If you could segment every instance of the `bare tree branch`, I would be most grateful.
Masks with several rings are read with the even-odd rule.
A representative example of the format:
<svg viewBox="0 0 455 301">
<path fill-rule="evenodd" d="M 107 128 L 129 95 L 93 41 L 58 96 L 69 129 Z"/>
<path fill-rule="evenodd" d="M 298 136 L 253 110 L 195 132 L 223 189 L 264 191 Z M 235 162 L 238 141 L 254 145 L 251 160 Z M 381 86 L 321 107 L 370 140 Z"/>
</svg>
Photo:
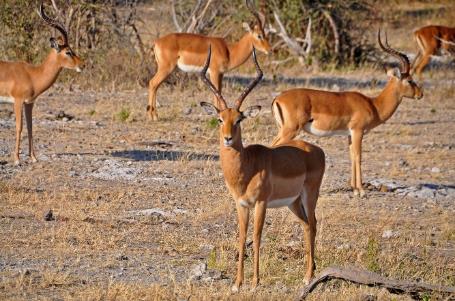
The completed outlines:
<svg viewBox="0 0 455 301">
<path fill-rule="evenodd" d="M 298 56 L 305 58 L 307 57 L 311 50 L 312 43 L 311 36 L 311 17 L 309 20 L 306 32 L 306 36 L 304 40 L 301 40 L 303 45 L 300 45 L 297 40 L 290 37 L 287 32 L 277 12 L 274 10 L 274 18 L 280 29 L 278 34 L 292 52 Z"/>
<path fill-rule="evenodd" d="M 339 52 L 340 37 L 339 36 L 338 28 L 333 18 L 329 12 L 323 9 L 321 10 L 324 16 L 328 21 L 333 32 L 335 45 L 334 46 L 334 51 L 336 56 L 338 56 Z"/>
<path fill-rule="evenodd" d="M 182 32 L 182 28 L 178 22 L 175 9 L 175 4 L 174 0 L 171 0 L 171 8 L 172 18 L 175 26 L 178 32 Z"/>
</svg>

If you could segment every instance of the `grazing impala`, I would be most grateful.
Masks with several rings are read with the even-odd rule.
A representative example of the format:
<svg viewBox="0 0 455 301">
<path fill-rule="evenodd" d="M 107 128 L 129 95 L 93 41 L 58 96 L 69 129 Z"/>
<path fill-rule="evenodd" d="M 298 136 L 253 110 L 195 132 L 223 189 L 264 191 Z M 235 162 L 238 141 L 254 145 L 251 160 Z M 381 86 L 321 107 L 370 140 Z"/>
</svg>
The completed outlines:
<svg viewBox="0 0 455 301">
<path fill-rule="evenodd" d="M 290 141 L 285 144 L 271 148 L 261 145 L 251 145 L 245 148 L 242 143 L 240 122 L 245 118 L 254 117 L 259 113 L 261 106 L 248 107 L 243 111 L 239 110 L 245 98 L 262 78 L 262 72 L 258 64 L 253 47 L 253 58 L 257 72 L 257 77 L 244 91 L 236 101 L 233 108 L 228 107 L 222 95 L 206 76 L 206 72 L 209 66 L 211 52 L 209 47 L 209 54 L 201 75 L 203 81 L 217 97 L 219 106 L 204 102 L 200 103 L 209 115 L 217 116 L 220 124 L 220 152 L 221 164 L 226 184 L 235 201 L 238 215 L 239 231 L 239 253 L 237 274 L 235 285 L 231 288 L 234 292 L 238 291 L 243 281 L 244 275 L 244 261 L 245 243 L 248 225 L 249 209 L 254 209 L 254 233 L 253 238 L 254 260 L 254 270 L 252 286 L 256 287 L 259 281 L 259 250 L 266 209 L 287 206 L 303 224 L 307 258 L 307 269 L 304 280 L 307 284 L 313 275 L 315 267 L 314 258 L 314 251 L 316 231 L 316 223 L 315 210 L 325 166 L 325 156 L 323 151 L 318 147 L 302 141 Z"/>
<path fill-rule="evenodd" d="M 247 0 L 246 5 L 250 11 L 256 18 L 257 23 L 251 30 L 247 22 L 243 24 L 248 32 L 237 42 L 229 45 L 223 38 L 206 36 L 196 34 L 182 33 L 173 33 L 160 38 L 155 41 L 154 47 L 155 57 L 157 64 L 157 71 L 149 83 L 149 104 L 147 108 L 149 116 L 152 120 L 157 120 L 158 116 L 156 110 L 156 96 L 157 90 L 160 85 L 176 67 L 185 72 L 200 72 L 205 61 L 205 57 L 207 49 L 211 44 L 213 55 L 209 69 L 211 81 L 214 83 L 215 87 L 221 91 L 221 84 L 224 73 L 241 65 L 246 61 L 251 54 L 253 47 L 258 49 L 267 54 L 270 50 L 270 45 L 264 30 L 264 16 L 256 11 L 251 3 Z"/>
<path fill-rule="evenodd" d="M 22 128 L 22 108 L 25 107 L 25 117 L 27 126 L 29 147 L 29 154 L 33 162 L 37 161 L 34 151 L 33 145 L 32 124 L 32 112 L 34 104 L 36 98 L 50 87 L 54 83 L 62 68 L 74 69 L 80 73 L 82 62 L 78 56 L 73 52 L 68 43 L 68 37 L 67 32 L 61 23 L 55 20 L 49 18 L 45 13 L 43 4 L 40 5 L 40 16 L 47 24 L 57 29 L 62 35 L 62 39 L 51 38 L 50 42 L 52 49 L 45 60 L 41 65 L 36 66 L 23 62 L 8 62 L 0 61 L 0 101 L 14 103 L 14 107 L 16 120 L 16 141 L 14 157 L 14 163 L 19 165 L 19 157 L 20 143 Z"/>
<path fill-rule="evenodd" d="M 414 32 L 414 37 L 418 46 L 418 52 L 412 64 L 412 73 L 417 74 L 421 79 L 422 77 L 421 73 L 427 64 L 428 64 L 432 55 L 438 55 L 442 52 L 453 52 L 455 41 L 455 27 L 450 27 L 430 25 L 431 26 L 426 26 L 419 29 Z"/>
<path fill-rule="evenodd" d="M 378 33 L 378 43 L 384 51 L 398 58 L 401 62 L 401 70 L 393 69 L 388 71 L 389 79 L 383 91 L 376 97 L 369 97 L 357 92 L 332 92 L 308 89 L 295 89 L 286 91 L 280 94 L 272 103 L 272 111 L 279 127 L 279 132 L 271 145 L 276 145 L 291 140 L 302 130 L 318 136 L 344 135 L 348 137 L 352 170 L 351 183 L 355 195 L 364 196 L 365 192 L 362 187 L 361 164 L 361 147 L 363 135 L 372 129 L 388 120 L 393 114 L 401 102 L 403 97 L 420 99 L 423 95 L 420 87 L 416 85 L 409 73 L 410 66 L 408 58 L 403 54 L 391 48 L 386 41 L 386 47 L 382 44 L 379 31 Z"/>
</svg>

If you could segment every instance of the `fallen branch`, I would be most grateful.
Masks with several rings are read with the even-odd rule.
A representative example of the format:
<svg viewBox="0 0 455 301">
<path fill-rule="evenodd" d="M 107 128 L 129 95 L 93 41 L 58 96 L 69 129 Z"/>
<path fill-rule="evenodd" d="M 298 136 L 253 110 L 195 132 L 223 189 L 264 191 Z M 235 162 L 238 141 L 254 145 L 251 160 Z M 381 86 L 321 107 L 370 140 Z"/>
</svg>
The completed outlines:
<svg viewBox="0 0 455 301">
<path fill-rule="evenodd" d="M 442 293 L 455 294 L 455 287 L 451 287 L 438 285 L 433 285 L 422 283 L 412 282 L 390 279 L 384 277 L 376 273 L 353 267 L 346 268 L 332 267 L 328 267 L 322 271 L 320 275 L 316 278 L 308 285 L 300 291 L 297 300 L 302 300 L 310 293 L 311 293 L 318 284 L 333 279 L 340 279 L 364 285 L 384 287 L 391 292 L 400 294 L 405 293 L 409 294 L 413 297 L 418 297 L 418 293 L 429 292 L 437 292 Z"/>
</svg>

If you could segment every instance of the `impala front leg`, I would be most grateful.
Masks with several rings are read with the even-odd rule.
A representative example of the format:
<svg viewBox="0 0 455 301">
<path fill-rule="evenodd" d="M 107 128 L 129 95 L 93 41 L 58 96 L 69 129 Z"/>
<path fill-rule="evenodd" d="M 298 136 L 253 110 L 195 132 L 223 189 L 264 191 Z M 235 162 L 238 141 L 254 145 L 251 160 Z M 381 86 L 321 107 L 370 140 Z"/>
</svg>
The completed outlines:
<svg viewBox="0 0 455 301">
<path fill-rule="evenodd" d="M 14 158 L 14 164 L 19 166 L 20 160 L 19 156 L 21 135 L 23 126 L 22 117 L 22 110 L 23 104 L 21 100 L 16 100 L 14 106 L 16 121 L 16 140 Z"/>
<path fill-rule="evenodd" d="M 223 74 L 215 70 L 210 69 L 210 79 L 211 81 L 220 93 L 222 92 L 222 82 Z M 219 100 L 215 95 L 214 98 L 214 105 L 218 107 L 219 109 L 220 105 Z"/>
<path fill-rule="evenodd" d="M 239 224 L 239 235 L 238 254 L 239 252 L 238 265 L 236 279 L 235 283 L 231 290 L 235 293 L 239 291 L 241 285 L 242 285 L 244 278 L 244 266 L 245 246 L 246 238 L 248 227 L 249 209 L 242 206 L 237 201 L 238 226 Z"/>
<path fill-rule="evenodd" d="M 253 276 L 252 289 L 254 290 L 257 286 L 259 282 L 259 268 L 260 246 L 262 233 L 266 212 L 266 201 L 257 201 L 255 206 L 254 227 L 253 243 L 254 253 L 254 265 Z"/>
</svg>

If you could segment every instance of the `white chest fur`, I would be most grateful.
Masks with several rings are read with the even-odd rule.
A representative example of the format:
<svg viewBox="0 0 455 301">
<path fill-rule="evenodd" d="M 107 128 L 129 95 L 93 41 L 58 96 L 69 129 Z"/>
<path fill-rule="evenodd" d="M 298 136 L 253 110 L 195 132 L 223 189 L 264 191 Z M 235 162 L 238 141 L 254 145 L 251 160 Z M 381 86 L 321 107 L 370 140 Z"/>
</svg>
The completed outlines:
<svg viewBox="0 0 455 301">
<path fill-rule="evenodd" d="M 348 136 L 350 135 L 350 131 L 348 130 L 335 130 L 329 131 L 317 129 L 318 128 L 314 127 L 313 122 L 309 122 L 304 125 L 304 130 L 309 133 L 320 137 L 335 136 Z"/>
</svg>

